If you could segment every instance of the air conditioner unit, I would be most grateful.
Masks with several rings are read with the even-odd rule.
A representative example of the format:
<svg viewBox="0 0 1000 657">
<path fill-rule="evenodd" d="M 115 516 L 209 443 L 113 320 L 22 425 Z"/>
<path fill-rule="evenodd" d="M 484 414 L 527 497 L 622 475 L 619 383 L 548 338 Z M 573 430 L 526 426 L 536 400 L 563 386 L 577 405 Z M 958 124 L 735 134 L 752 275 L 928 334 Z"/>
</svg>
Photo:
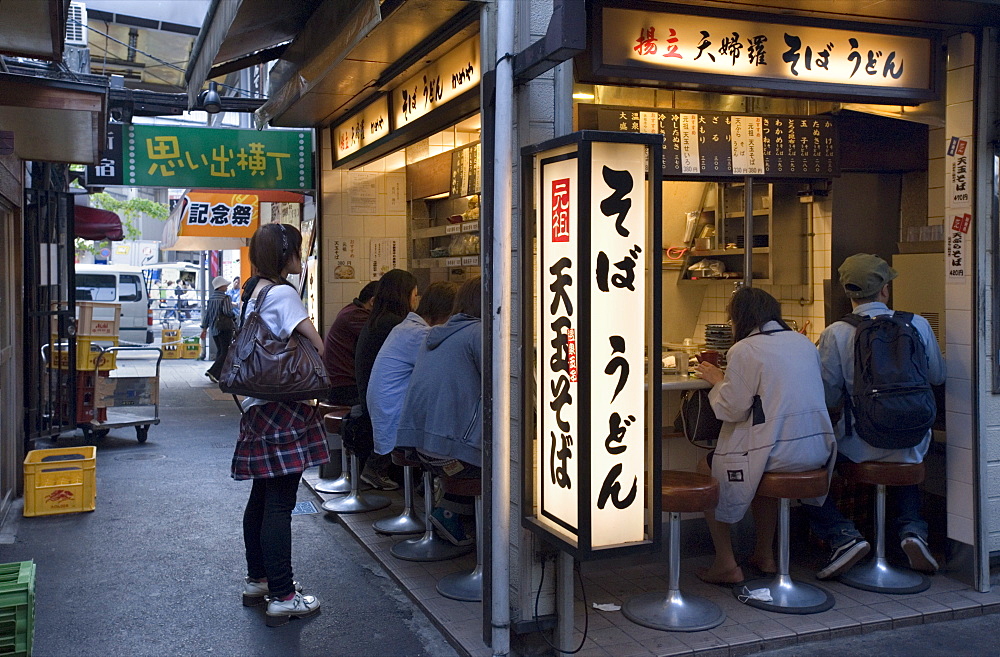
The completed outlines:
<svg viewBox="0 0 1000 657">
<path fill-rule="evenodd" d="M 87 12 L 86 5 L 82 2 L 71 2 L 69 10 L 66 28 L 65 43 L 68 45 L 87 47 L 88 43 L 87 38 Z"/>
</svg>

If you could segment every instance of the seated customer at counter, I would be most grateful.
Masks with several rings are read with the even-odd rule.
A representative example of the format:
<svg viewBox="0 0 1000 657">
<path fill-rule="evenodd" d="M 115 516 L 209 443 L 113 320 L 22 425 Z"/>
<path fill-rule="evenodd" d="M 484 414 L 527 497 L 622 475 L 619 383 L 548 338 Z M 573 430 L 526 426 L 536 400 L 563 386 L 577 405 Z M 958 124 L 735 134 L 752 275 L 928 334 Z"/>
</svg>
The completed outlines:
<svg viewBox="0 0 1000 657">
<path fill-rule="evenodd" d="M 697 574 L 705 582 L 722 584 L 739 583 L 746 579 L 732 549 L 730 525 L 741 520 L 749 507 L 753 511 L 756 533 L 755 549 L 747 564 L 766 574 L 776 572 L 773 545 L 779 500 L 754 497 L 763 472 L 796 472 L 827 468 L 831 475 L 837 448 L 826 406 L 818 351 L 808 338 L 789 329 L 781 317 L 780 305 L 774 297 L 759 288 L 742 288 L 732 295 L 728 309 L 735 342 L 728 352 L 725 372 L 709 362 L 700 362 L 695 371 L 713 386 L 708 396 L 715 415 L 723 422 L 717 447 L 698 468 L 710 472 L 720 483 L 720 499 L 716 509 L 705 514 L 716 552 L 713 564 Z M 819 504 L 824 500 L 804 500 L 805 503 Z"/>
<path fill-rule="evenodd" d="M 457 293 L 451 317 L 445 324 L 430 328 L 425 342 L 418 353 L 404 402 L 397 433 L 396 448 L 415 447 L 420 458 L 438 476 L 480 479 L 482 463 L 482 360 L 481 277 L 475 277 L 464 282 Z M 446 494 L 440 505 L 433 510 L 430 520 L 446 539 L 457 545 L 472 544 L 474 534 L 472 499 Z"/>
</svg>

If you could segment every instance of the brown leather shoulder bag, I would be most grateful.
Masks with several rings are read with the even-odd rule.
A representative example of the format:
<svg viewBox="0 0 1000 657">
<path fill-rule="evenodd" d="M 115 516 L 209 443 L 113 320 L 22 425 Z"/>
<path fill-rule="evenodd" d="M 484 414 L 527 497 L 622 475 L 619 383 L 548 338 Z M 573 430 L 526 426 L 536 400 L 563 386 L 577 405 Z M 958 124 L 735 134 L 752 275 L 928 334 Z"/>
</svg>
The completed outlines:
<svg viewBox="0 0 1000 657">
<path fill-rule="evenodd" d="M 268 285 L 258 296 L 254 309 L 241 324 L 227 355 L 218 386 L 223 392 L 271 401 L 301 401 L 327 398 L 331 386 L 324 364 L 315 346 L 299 332 L 295 331 L 285 340 L 275 337 L 258 312 L 264 306 L 268 292 L 275 285 Z"/>
</svg>

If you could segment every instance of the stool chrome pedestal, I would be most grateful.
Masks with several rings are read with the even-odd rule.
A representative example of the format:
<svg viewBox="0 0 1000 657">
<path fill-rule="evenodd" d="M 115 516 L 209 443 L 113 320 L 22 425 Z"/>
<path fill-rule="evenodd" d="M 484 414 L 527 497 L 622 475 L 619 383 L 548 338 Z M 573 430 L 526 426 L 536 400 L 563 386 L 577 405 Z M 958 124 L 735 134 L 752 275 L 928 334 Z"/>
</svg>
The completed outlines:
<svg viewBox="0 0 1000 657">
<path fill-rule="evenodd" d="M 636 624 L 655 629 L 670 631 L 692 632 L 706 630 L 720 625 L 726 617 L 722 609 L 707 599 L 695 596 L 684 596 L 679 589 L 680 565 L 680 513 L 703 511 L 714 508 L 718 501 L 719 490 L 718 483 L 710 476 L 691 472 L 663 471 L 661 493 L 663 510 L 669 513 L 668 590 L 651 592 L 634 596 L 626 600 L 621 607 L 623 615 Z"/>
<path fill-rule="evenodd" d="M 840 577 L 839 581 L 850 587 L 868 591 L 895 594 L 919 593 L 931 587 L 929 578 L 915 571 L 891 566 L 885 558 L 886 524 L 885 520 L 886 482 L 891 482 L 895 485 L 917 485 L 924 479 L 924 463 L 916 464 L 869 462 L 854 464 L 843 463 L 840 470 L 849 480 L 876 485 L 875 512 L 876 547 L 874 559 L 859 564 Z"/>
<path fill-rule="evenodd" d="M 423 474 L 424 488 L 424 501 L 426 525 L 425 532 L 421 537 L 398 542 L 389 550 L 394 557 L 404 560 L 419 562 L 430 562 L 447 560 L 459 557 L 472 551 L 473 546 L 456 546 L 436 535 L 429 520 L 433 507 L 433 483 L 430 471 L 425 469 Z"/>
<path fill-rule="evenodd" d="M 778 530 L 779 534 L 778 571 L 774 578 L 759 578 L 734 587 L 733 594 L 738 598 L 745 594 L 744 589 L 751 590 L 767 587 L 772 598 L 771 602 L 749 599 L 746 604 L 763 610 L 791 614 L 805 614 L 820 613 L 834 607 L 835 600 L 829 592 L 814 585 L 793 580 L 789 575 L 790 507 L 791 499 L 819 497 L 826 494 L 828 486 L 827 470 L 814 470 L 800 473 L 765 473 L 758 488 L 757 495 L 779 499 Z"/>
<path fill-rule="evenodd" d="M 413 500 L 413 466 L 403 466 L 404 478 L 404 507 L 402 513 L 395 517 L 381 519 L 373 523 L 373 530 L 383 534 L 394 535 L 417 534 L 425 531 L 425 522 L 418 517 L 415 510 Z"/>
<path fill-rule="evenodd" d="M 481 493 L 475 496 L 476 547 L 477 561 L 475 568 L 471 572 L 463 573 L 452 573 L 444 577 L 438 582 L 436 589 L 442 596 L 459 601 L 474 602 L 482 602 L 483 590 L 483 574 L 482 521 L 483 513 L 482 498 Z"/>
<path fill-rule="evenodd" d="M 329 494 L 343 494 L 351 492 L 352 488 L 351 484 L 351 480 L 346 449 L 341 446 L 341 473 L 338 478 L 331 480 L 321 480 L 313 487 L 317 492 Z"/>
<path fill-rule="evenodd" d="M 351 476 L 351 491 L 346 496 L 326 501 L 322 506 L 324 511 L 341 514 L 349 514 L 369 512 L 384 508 L 390 505 L 390 500 L 385 496 L 358 491 L 360 479 L 358 471 L 358 459 L 353 453 L 350 458 Z"/>
</svg>

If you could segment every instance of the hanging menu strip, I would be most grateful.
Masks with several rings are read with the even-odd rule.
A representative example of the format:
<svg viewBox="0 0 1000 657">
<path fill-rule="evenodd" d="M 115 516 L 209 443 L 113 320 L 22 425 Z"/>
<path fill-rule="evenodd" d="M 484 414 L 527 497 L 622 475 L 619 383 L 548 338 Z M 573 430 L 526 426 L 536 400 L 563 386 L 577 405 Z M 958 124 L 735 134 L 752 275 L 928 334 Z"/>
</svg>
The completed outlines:
<svg viewBox="0 0 1000 657">
<path fill-rule="evenodd" d="M 836 118 L 829 116 L 748 115 L 705 111 L 645 110 L 632 107 L 617 107 L 594 105 L 579 105 L 579 128 L 626 132 L 658 132 L 664 135 L 663 175 L 668 177 L 687 176 L 764 176 L 772 178 L 813 178 L 840 176 Z"/>
</svg>

